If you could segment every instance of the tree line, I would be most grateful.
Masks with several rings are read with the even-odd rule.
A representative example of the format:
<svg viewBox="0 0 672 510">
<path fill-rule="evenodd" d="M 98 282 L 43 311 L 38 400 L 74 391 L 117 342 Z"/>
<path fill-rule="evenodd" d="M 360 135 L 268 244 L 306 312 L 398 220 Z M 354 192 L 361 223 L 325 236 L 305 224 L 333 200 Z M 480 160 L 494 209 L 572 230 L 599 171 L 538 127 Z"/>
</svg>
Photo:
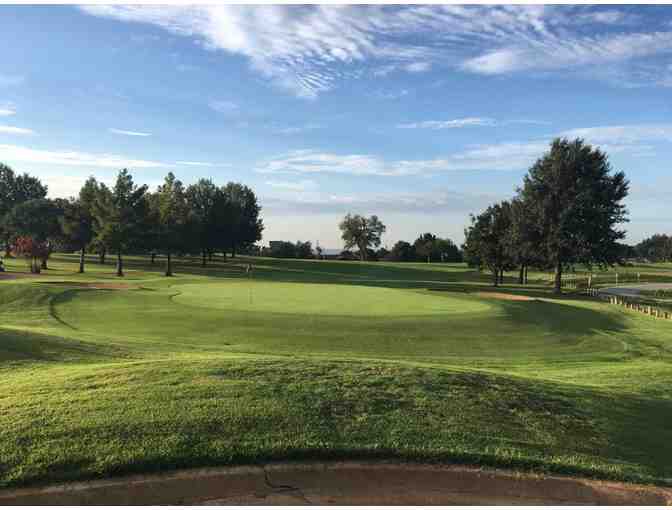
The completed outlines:
<svg viewBox="0 0 672 510">
<path fill-rule="evenodd" d="M 550 148 L 529 170 L 513 198 L 490 206 L 480 214 L 471 216 L 471 224 L 465 229 L 464 258 L 472 266 L 491 270 L 494 285 L 502 284 L 504 272 L 518 269 L 520 284 L 526 283 L 528 267 L 554 270 L 554 291 L 560 293 L 563 270 L 576 264 L 608 266 L 623 262 L 627 247 L 620 242 L 625 236 L 625 231 L 616 227 L 627 220 L 627 211 L 622 202 L 628 194 L 629 183 L 622 172 L 613 172 L 606 153 L 585 143 L 582 139 L 570 140 L 563 138 L 552 141 Z"/>
<path fill-rule="evenodd" d="M 459 248 L 449 239 L 443 239 L 431 233 L 425 233 L 420 235 L 413 244 L 400 240 L 389 251 L 384 248 L 374 249 L 380 247 L 382 234 L 386 231 L 386 227 L 376 215 L 366 217 L 356 214 L 347 214 L 339 224 L 346 251 L 357 247 L 357 254 L 362 261 L 369 260 L 383 260 L 409 262 L 413 261 L 430 262 L 462 262 L 462 255 Z"/>
<path fill-rule="evenodd" d="M 630 254 L 632 258 L 637 258 L 646 260 L 650 262 L 667 262 L 672 261 L 672 236 L 665 234 L 655 234 L 650 237 L 643 240 L 634 246 Z"/>
<path fill-rule="evenodd" d="M 449 239 L 443 239 L 431 233 L 423 233 L 412 244 L 406 241 L 399 241 L 389 250 L 384 247 L 375 247 L 371 244 L 366 245 L 366 255 L 362 255 L 361 248 L 353 252 L 347 248 L 343 250 L 337 258 L 341 260 L 356 260 L 408 262 L 462 262 L 462 254 L 460 248 Z M 257 254 L 277 258 L 318 259 L 325 258 L 322 248 L 318 245 L 313 248 L 311 241 L 293 243 L 288 241 L 270 241 L 269 246 L 259 250 Z"/>
<path fill-rule="evenodd" d="M 260 240 L 264 225 L 260 216 L 261 208 L 252 189 L 239 183 L 232 182 L 220 187 L 208 179 L 201 179 L 187 187 L 170 172 L 153 193 L 144 185 L 136 185 L 131 174 L 125 168 L 118 173 L 114 185 L 110 187 L 92 177 L 85 182 L 77 197 L 48 199 L 46 186 L 36 178 L 25 173 L 20 175 L 4 164 L 0 164 L 0 234 L 7 257 L 13 253 L 26 258 L 33 273 L 47 268 L 48 257 L 55 248 L 80 252 L 79 273 L 85 272 L 85 254 L 90 251 L 99 254 L 99 263 L 104 264 L 107 254 L 116 255 L 116 275 L 123 276 L 123 255 L 131 253 L 151 254 L 153 264 L 156 254 L 166 255 L 165 275 L 172 276 L 172 255 L 200 255 L 202 267 L 217 252 L 233 255 Z"/>
</svg>

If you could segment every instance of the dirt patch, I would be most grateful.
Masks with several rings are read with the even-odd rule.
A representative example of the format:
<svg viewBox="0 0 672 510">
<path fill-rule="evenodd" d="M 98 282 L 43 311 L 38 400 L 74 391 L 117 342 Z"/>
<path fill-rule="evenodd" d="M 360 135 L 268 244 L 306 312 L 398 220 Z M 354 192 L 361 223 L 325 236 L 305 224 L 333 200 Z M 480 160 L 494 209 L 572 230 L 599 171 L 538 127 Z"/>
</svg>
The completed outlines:
<svg viewBox="0 0 672 510">
<path fill-rule="evenodd" d="M 536 301 L 536 298 L 524 295 L 520 295 L 504 293 L 496 292 L 485 292 L 481 291 L 476 293 L 477 296 L 485 298 L 496 299 L 510 301 Z"/>
<path fill-rule="evenodd" d="M 82 288 L 99 289 L 114 289 L 118 290 L 127 289 L 136 289 L 140 286 L 127 283 L 119 282 L 87 282 L 65 281 L 48 281 L 40 283 L 47 284 L 51 284 L 64 285 Z"/>
<path fill-rule="evenodd" d="M 543 504 L 672 505 L 672 489 L 565 477 L 532 475 L 500 470 L 489 470 L 472 467 L 408 464 L 388 462 L 330 462 L 326 463 L 281 464 L 182 471 L 149 476 L 136 476 L 39 488 L 0 491 L 0 505 L 157 505 L 168 504 L 257 505 L 261 504 L 376 505 L 516 504 L 537 505 Z"/>
</svg>

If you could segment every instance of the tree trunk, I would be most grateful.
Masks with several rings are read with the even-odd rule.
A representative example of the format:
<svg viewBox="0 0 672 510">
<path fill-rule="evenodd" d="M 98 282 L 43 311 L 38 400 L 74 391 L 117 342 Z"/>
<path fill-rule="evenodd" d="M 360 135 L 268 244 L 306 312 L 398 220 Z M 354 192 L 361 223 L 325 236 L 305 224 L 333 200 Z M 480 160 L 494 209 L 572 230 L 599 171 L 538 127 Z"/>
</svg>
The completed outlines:
<svg viewBox="0 0 672 510">
<path fill-rule="evenodd" d="M 519 284 L 524 284 L 525 266 L 523 265 L 521 265 L 519 272 Z"/>
<path fill-rule="evenodd" d="M 101 250 L 99 254 L 99 262 L 101 265 L 105 265 L 106 254 L 106 250 L 105 248 L 101 248 Z"/>
<path fill-rule="evenodd" d="M 208 259 L 211 263 L 213 261 L 213 257 L 214 255 L 212 250 L 208 250 Z"/>
<path fill-rule="evenodd" d="M 207 262 L 206 261 L 206 250 L 203 250 L 202 252 L 202 256 L 201 265 L 202 267 L 206 267 Z"/>
<path fill-rule="evenodd" d="M 500 269 L 499 274 L 499 283 L 502 284 L 504 283 L 504 273 L 503 269 Z"/>
<path fill-rule="evenodd" d="M 10 234 L 6 234 L 5 237 L 5 258 L 11 258 L 12 254 L 11 253 L 11 247 L 10 243 L 11 239 Z"/>
<path fill-rule="evenodd" d="M 85 271 L 85 249 L 83 246 L 80 251 L 79 269 L 78 273 L 84 273 Z"/>
<path fill-rule="evenodd" d="M 124 275 L 123 270 L 123 264 L 121 251 L 118 251 L 117 254 L 116 276 L 121 277 L 125 276 Z"/>
<path fill-rule="evenodd" d="M 498 287 L 499 281 L 499 270 L 497 269 L 495 269 L 491 272 L 493 272 L 493 282 L 495 287 Z"/>
<path fill-rule="evenodd" d="M 155 263 L 156 253 L 152 252 L 151 255 L 151 265 L 155 265 Z"/>
<path fill-rule="evenodd" d="M 41 260 L 41 269 L 48 270 L 47 259 L 47 257 L 43 257 Z"/>
<path fill-rule="evenodd" d="M 524 278 L 524 284 L 527 285 L 528 283 L 528 267 L 529 266 L 525 265 Z"/>
<path fill-rule="evenodd" d="M 556 265 L 555 274 L 554 289 L 554 293 L 559 294 L 561 293 L 562 275 L 562 265 L 560 261 L 558 261 Z"/>
<path fill-rule="evenodd" d="M 234 242 L 231 246 L 231 258 L 235 258 L 236 256 L 236 246 Z"/>
<path fill-rule="evenodd" d="M 172 276 L 173 276 L 172 269 L 171 255 L 169 252 L 167 255 L 167 262 L 165 276 L 169 277 Z"/>
</svg>

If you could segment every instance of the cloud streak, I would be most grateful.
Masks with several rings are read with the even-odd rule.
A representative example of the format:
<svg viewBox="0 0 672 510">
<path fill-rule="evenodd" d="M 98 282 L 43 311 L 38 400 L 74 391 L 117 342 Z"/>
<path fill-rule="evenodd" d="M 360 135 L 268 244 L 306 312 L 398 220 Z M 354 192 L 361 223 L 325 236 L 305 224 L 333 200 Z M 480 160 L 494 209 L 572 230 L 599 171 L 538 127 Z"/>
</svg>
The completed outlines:
<svg viewBox="0 0 672 510">
<path fill-rule="evenodd" d="M 192 38 L 207 49 L 245 57 L 253 71 L 300 97 L 313 98 L 335 87 L 341 81 L 362 75 L 367 68 L 376 77 L 383 78 L 393 72 L 420 73 L 439 67 L 456 69 L 465 72 L 492 75 L 533 70 L 581 69 L 598 77 L 594 66 L 628 63 L 637 68 L 637 59 L 668 54 L 672 48 L 672 30 L 657 18 L 649 19 L 650 23 L 632 23 L 639 17 L 623 9 L 581 6 L 451 5 L 360 6 L 304 5 L 206 5 L 202 6 L 184 5 L 156 6 L 138 5 L 92 5 L 81 7 L 88 14 L 130 22 L 149 23 L 179 35 Z M 666 80 L 654 79 L 651 84 L 663 85 Z M 658 30 L 649 29 L 657 23 Z"/>
<path fill-rule="evenodd" d="M 339 154 L 309 149 L 293 151 L 270 159 L 258 165 L 256 171 L 263 174 L 294 174 L 298 175 L 339 174 L 357 176 L 378 176 L 399 177 L 417 175 L 430 175 L 453 171 L 510 171 L 527 169 L 548 150 L 552 136 L 537 140 L 474 145 L 444 157 L 422 160 L 399 160 L 389 161 L 372 154 Z M 584 138 L 587 142 L 598 146 L 608 153 L 627 153 L 633 156 L 652 155 L 654 142 L 672 142 L 672 124 L 640 124 L 632 125 L 579 128 L 559 132 L 557 136 L 572 138 Z M 441 128 L 432 125 L 417 127 Z"/>
<path fill-rule="evenodd" d="M 397 127 L 404 129 L 431 129 L 435 130 L 442 129 L 449 129 L 462 128 L 472 126 L 493 126 L 497 124 L 495 120 L 490 118 L 468 117 L 470 118 L 465 118 L 441 121 L 434 120 L 412 123 L 398 124 Z"/>
<path fill-rule="evenodd" d="M 521 143 L 506 143 L 490 145 L 477 145 L 445 157 L 425 160 L 405 160 L 387 161 L 375 155 L 363 154 L 342 155 L 314 150 L 298 150 L 268 160 L 257 167 L 257 172 L 265 174 L 341 174 L 359 176 L 393 176 L 397 177 L 424 174 L 432 174 L 450 171 L 471 170 L 515 170 L 527 167 L 549 147 L 546 141 Z"/>
<path fill-rule="evenodd" d="M 97 154 L 75 151 L 60 151 L 33 149 L 29 147 L 13 145 L 0 145 L 0 153 L 5 161 L 17 161 L 53 165 L 82 166 L 119 169 L 124 168 L 158 168 L 167 164 L 155 161 L 130 158 L 123 156 L 111 154 Z"/>
<path fill-rule="evenodd" d="M 32 135 L 36 133 L 31 129 L 5 125 L 0 125 L 0 133 L 4 134 L 13 135 Z"/>
<path fill-rule="evenodd" d="M 109 128 L 108 130 L 110 133 L 128 136 L 139 137 L 148 137 L 152 135 L 151 133 L 145 132 L 132 131 L 124 130 L 113 128 Z"/>
<path fill-rule="evenodd" d="M 0 117 L 5 116 L 12 116 L 16 114 L 16 109 L 11 105 L 7 105 L 3 106 L 0 106 Z"/>
</svg>

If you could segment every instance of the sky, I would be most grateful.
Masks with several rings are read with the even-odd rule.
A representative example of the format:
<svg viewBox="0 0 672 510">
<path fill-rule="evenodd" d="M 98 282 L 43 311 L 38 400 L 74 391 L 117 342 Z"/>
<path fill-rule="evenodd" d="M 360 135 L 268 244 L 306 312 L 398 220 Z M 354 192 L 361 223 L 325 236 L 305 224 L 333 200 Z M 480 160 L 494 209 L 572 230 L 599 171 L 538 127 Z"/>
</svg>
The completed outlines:
<svg viewBox="0 0 672 510">
<path fill-rule="evenodd" d="M 2 6 L 0 17 L 0 162 L 43 179 L 51 196 L 74 196 L 89 175 L 111 184 L 120 168 L 129 168 L 136 181 L 155 188 L 169 171 L 188 184 L 204 176 L 221 185 L 233 180 L 251 186 L 259 196 L 265 227 L 263 243 L 273 240 L 309 240 L 325 248 L 341 248 L 338 222 L 347 212 L 378 215 L 388 227 L 382 242 L 390 248 L 399 239 L 411 241 L 427 230 L 461 244 L 469 214 L 512 196 L 527 170 L 557 136 L 580 137 L 606 151 L 614 170 L 624 171 L 631 182 L 627 241 L 634 243 L 657 232 L 667 232 L 672 200 L 672 6 L 487 6 L 483 5 L 321 6 L 306 5 L 172 6 Z"/>
</svg>

